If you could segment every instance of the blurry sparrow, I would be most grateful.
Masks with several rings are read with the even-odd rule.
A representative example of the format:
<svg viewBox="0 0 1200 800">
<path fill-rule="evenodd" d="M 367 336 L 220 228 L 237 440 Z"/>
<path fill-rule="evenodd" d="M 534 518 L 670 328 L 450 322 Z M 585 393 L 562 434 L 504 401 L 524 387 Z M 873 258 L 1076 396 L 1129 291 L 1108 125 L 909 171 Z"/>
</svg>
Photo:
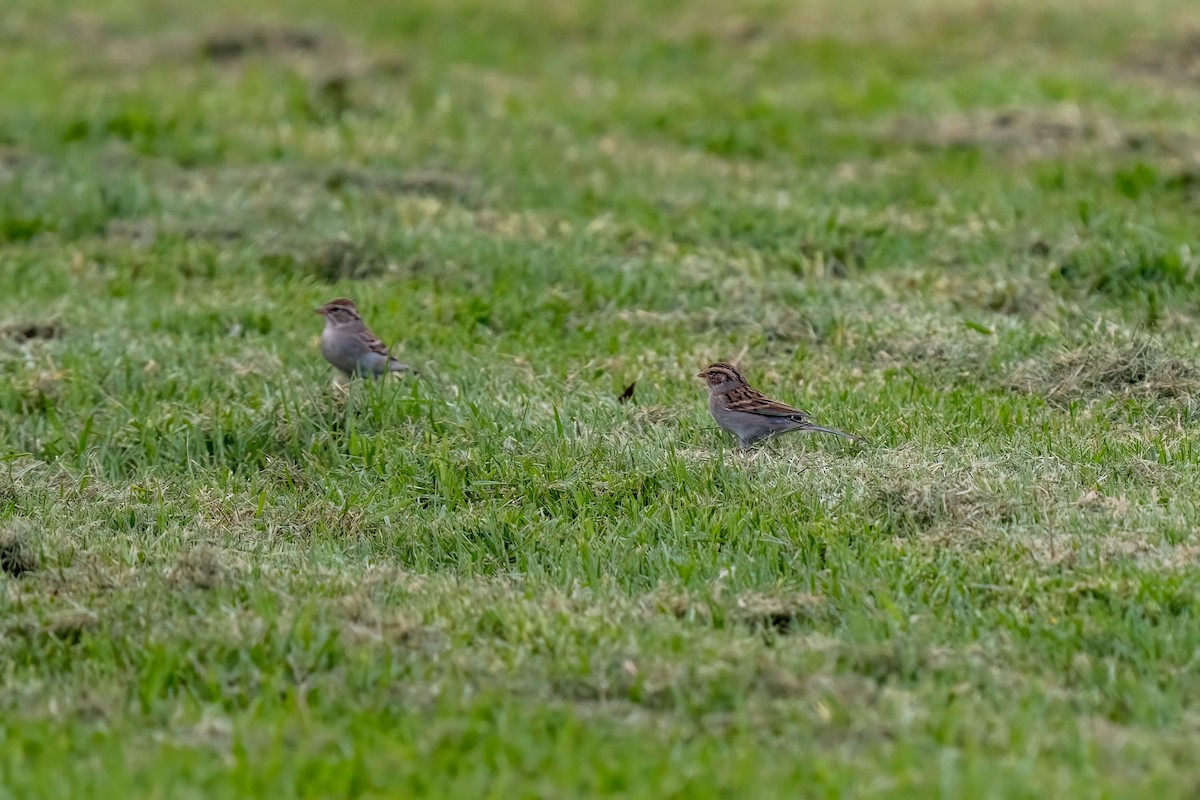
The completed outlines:
<svg viewBox="0 0 1200 800">
<path fill-rule="evenodd" d="M 411 367 L 390 357 L 387 346 L 371 331 L 359 314 L 353 301 L 339 297 L 314 310 L 325 317 L 325 326 L 320 338 L 321 351 L 326 360 L 348 377 L 355 375 L 369 375 L 377 377 L 387 372 L 406 371 Z"/>
<path fill-rule="evenodd" d="M 846 437 L 860 442 L 865 440 L 842 431 L 812 424 L 806 413 L 769 398 L 750 386 L 736 368 L 726 363 L 714 363 L 696 376 L 706 379 L 709 391 L 709 408 L 718 425 L 739 438 L 741 447 L 745 448 L 767 437 L 790 431 L 822 432 Z"/>
</svg>

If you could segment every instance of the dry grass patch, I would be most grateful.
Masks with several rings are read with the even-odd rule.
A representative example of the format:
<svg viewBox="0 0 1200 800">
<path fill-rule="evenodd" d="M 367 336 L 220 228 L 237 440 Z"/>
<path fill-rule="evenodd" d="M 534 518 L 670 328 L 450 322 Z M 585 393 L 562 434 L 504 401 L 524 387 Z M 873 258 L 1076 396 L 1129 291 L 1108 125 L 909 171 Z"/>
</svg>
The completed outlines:
<svg viewBox="0 0 1200 800">
<path fill-rule="evenodd" d="M 206 546 L 202 546 L 184 553 L 178 558 L 168 574 L 169 579 L 176 587 L 209 590 L 222 586 L 230 578 L 230 571 L 221 552 L 214 548 Z"/>
<path fill-rule="evenodd" d="M 771 594 L 759 592 L 744 592 L 737 597 L 730 611 L 733 619 L 754 629 L 767 629 L 786 634 L 794 631 L 797 623 L 812 616 L 814 612 L 823 605 L 824 599 L 816 595 L 800 592 L 791 592 L 780 594 Z"/>
<path fill-rule="evenodd" d="M 143 219 L 112 219 L 106 224 L 104 233 L 105 239 L 128 243 L 138 246 L 147 246 L 153 244 L 161 237 L 176 237 L 195 242 L 211 242 L 217 244 L 228 244 L 245 238 L 247 234 L 243 229 L 230 225 L 183 225 L 169 221 Z M 185 264 L 180 269 L 186 273 Z"/>
<path fill-rule="evenodd" d="M 312 53 L 325 46 L 325 37 L 313 30 L 288 26 L 266 27 L 267 26 L 232 28 L 211 33 L 203 37 L 197 47 L 199 54 L 207 60 L 225 63 L 253 56 L 271 56 L 297 52 L 302 53 Z"/>
<path fill-rule="evenodd" d="M 692 416 L 691 410 L 672 406 L 651 404 L 646 406 L 639 403 L 630 406 L 628 418 L 630 424 L 637 430 L 642 430 L 646 428 L 664 428 L 675 429 L 683 420 Z"/>
<path fill-rule="evenodd" d="M 1156 487 L 1145 497 L 1132 497 L 1125 493 L 1105 494 L 1093 488 L 1068 505 L 1056 507 L 1044 529 L 1023 532 L 1013 542 L 1039 565 L 1058 565 L 1132 563 L 1141 568 L 1158 572 L 1193 569 L 1200 560 L 1200 545 L 1185 516 L 1168 501 L 1163 500 Z"/>
<path fill-rule="evenodd" d="M 974 277 L 963 275 L 948 275 L 943 286 L 939 288 L 944 297 L 951 298 L 956 307 L 965 311 L 973 309 L 1025 320 L 1035 320 L 1048 317 L 1057 309 L 1057 298 L 1046 280 L 1023 277 L 989 277 L 1005 273 L 1009 267 L 996 264 L 987 277 Z M 1030 249 L 1030 256 L 1040 258 L 1045 256 L 1040 249 L 1049 247 L 1038 240 Z"/>
<path fill-rule="evenodd" d="M 1159 41 L 1141 48 L 1130 58 L 1130 65 L 1134 71 L 1175 84 L 1182 84 L 1191 87 L 1200 81 L 1200 30 L 1192 30 L 1174 40 L 1165 42 Z"/>
<path fill-rule="evenodd" d="M 1115 121 L 1087 112 L 1075 105 L 1061 105 L 1042 109 L 1008 109 L 956 114 L 926 120 L 905 118 L 891 124 L 882 138 L 912 145 L 941 149 L 967 148 L 1014 154 L 1023 158 L 1040 158 L 1077 151 L 1130 152 L 1158 152 L 1169 155 L 1187 155 L 1197 152 L 1197 143 L 1182 132 L 1131 129 Z"/>
<path fill-rule="evenodd" d="M 644 607 L 656 614 L 666 614 L 679 619 L 717 627 L 733 624 L 744 625 L 755 631 L 771 631 L 783 634 L 797 632 L 799 623 L 814 616 L 824 606 L 824 598 L 809 593 L 788 591 L 774 592 L 746 591 L 725 599 L 719 583 L 710 597 L 697 597 L 686 591 L 680 592 L 662 587 L 646 597 L 643 602 Z"/>
<path fill-rule="evenodd" d="M 1009 387 L 1020 392 L 1042 396 L 1054 405 L 1066 405 L 1076 401 L 1090 401 L 1112 396 L 1166 399 L 1190 397 L 1200 389 L 1200 371 L 1150 338 L 1140 337 L 1123 342 L 1095 342 L 1063 352 L 1052 359 L 1034 358 L 1017 368 L 1009 382 Z"/>
<path fill-rule="evenodd" d="M 924 533 L 944 533 L 965 530 L 978 530 L 988 526 L 1012 522 L 1018 508 L 1012 499 L 1012 491 L 1002 491 L 992 485 L 977 471 L 966 469 L 948 473 L 942 472 L 939 465 L 935 469 L 907 471 L 882 480 L 869 499 L 868 504 L 873 518 L 900 534 Z"/>
<path fill-rule="evenodd" d="M 78 643 L 85 633 L 95 630 L 99 627 L 100 619 L 96 613 L 83 609 L 74 609 L 49 615 L 44 621 L 36 622 L 31 621 L 15 623 L 8 626 L 8 634 L 13 635 L 20 635 L 30 639 L 44 639 L 73 644 Z"/>
<path fill-rule="evenodd" d="M 987 371 L 992 344 L 978 334 L 964 328 L 957 336 L 947 332 L 933 332 L 923 335 L 902 332 L 876 341 L 873 359 L 880 368 L 910 368 L 926 372 L 933 372 L 963 377 L 976 377 Z"/>
<path fill-rule="evenodd" d="M 479 199 L 481 188 L 479 180 L 469 175 L 434 169 L 418 169 L 409 171 L 361 170 L 339 168 L 332 171 L 324 177 L 324 186 L 331 191 L 354 188 L 386 195 L 416 195 L 434 197 L 443 201 L 465 205 L 473 205 Z"/>
<path fill-rule="evenodd" d="M 320 279 L 331 283 L 343 280 L 359 280 L 379 275 L 387 269 L 388 263 L 387 257 L 378 249 L 367 244 L 343 239 L 336 239 L 320 243 L 307 253 L 302 263 L 311 274 Z"/>
<path fill-rule="evenodd" d="M 25 574 L 38 570 L 40 566 L 40 558 L 36 542 L 38 531 L 32 523 L 24 519 L 17 518 L 8 521 L 0 529 L 0 570 L 14 577 L 20 577 Z"/>
<path fill-rule="evenodd" d="M 55 408 L 61 400 L 67 376 L 63 370 L 30 368 L 16 374 L 12 381 L 12 387 L 19 398 L 21 413 L 26 415 L 43 414 Z M 27 366 L 31 366 L 27 361 Z"/>
<path fill-rule="evenodd" d="M 9 340 L 19 343 L 23 343 L 35 340 L 46 340 L 60 338 L 65 332 L 64 326 L 57 322 L 16 321 L 0 325 L 0 340 Z"/>
<path fill-rule="evenodd" d="M 325 28 L 320 29 L 283 23 L 239 24 L 218 25 L 200 33 L 185 23 L 163 28 L 153 34 L 131 36 L 103 24 L 86 23 L 73 26 L 65 33 L 77 50 L 76 70 L 93 76 L 108 69 L 141 73 L 153 69 L 179 69 L 191 77 L 196 75 L 195 65 L 197 61 L 232 73 L 258 65 L 272 63 L 283 65 L 309 77 L 350 71 L 356 74 L 366 74 L 371 68 L 371 61 L 361 54 L 362 47 L 345 41 Z M 391 71 L 380 69 L 381 75 Z"/>
<path fill-rule="evenodd" d="M 390 271 L 395 265 L 381 246 L 373 242 L 354 240 L 347 238 L 337 238 L 264 254 L 261 260 L 264 266 L 281 275 L 309 275 L 325 283 L 334 283 L 347 280 L 363 280 L 379 276 Z"/>
</svg>

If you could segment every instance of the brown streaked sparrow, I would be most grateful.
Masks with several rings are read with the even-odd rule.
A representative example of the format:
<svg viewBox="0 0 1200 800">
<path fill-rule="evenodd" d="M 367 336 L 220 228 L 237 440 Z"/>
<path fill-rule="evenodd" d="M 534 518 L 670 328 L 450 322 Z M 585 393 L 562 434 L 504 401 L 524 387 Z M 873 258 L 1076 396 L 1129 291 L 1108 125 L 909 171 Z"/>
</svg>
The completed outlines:
<svg viewBox="0 0 1200 800">
<path fill-rule="evenodd" d="M 841 436 L 865 443 L 863 438 L 839 430 L 812 424 L 805 412 L 769 398 L 750 386 L 736 368 L 726 363 L 717 362 L 696 375 L 706 380 L 709 392 L 709 408 L 715 420 L 720 427 L 738 437 L 741 447 L 746 448 L 767 437 L 792 431 L 822 432 Z"/>
<path fill-rule="evenodd" d="M 336 298 L 313 310 L 325 317 L 325 325 L 320 338 L 320 348 L 325 359 L 347 377 L 358 375 L 378 377 L 388 372 L 407 371 L 410 367 L 391 357 L 387 347 L 370 329 L 359 314 L 354 302 L 345 298 Z"/>
</svg>

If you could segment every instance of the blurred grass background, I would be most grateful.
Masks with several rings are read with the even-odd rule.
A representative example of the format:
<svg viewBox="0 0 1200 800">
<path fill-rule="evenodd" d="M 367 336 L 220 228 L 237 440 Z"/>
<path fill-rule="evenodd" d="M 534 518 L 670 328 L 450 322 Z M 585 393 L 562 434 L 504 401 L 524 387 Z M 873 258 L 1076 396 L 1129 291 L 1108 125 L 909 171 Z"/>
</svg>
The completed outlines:
<svg viewBox="0 0 1200 800">
<path fill-rule="evenodd" d="M 0 656 L 0 796 L 692 796 L 1193 797 L 1199 782 L 1197 535 L 1195 222 L 1200 183 L 1200 10 L 1185 0 L 996 3 L 977 0 L 610 4 L 572 0 L 146 3 L 9 0 L 0 11 Z M 746 455 L 710 422 L 696 370 L 716 359 L 735 359 L 762 390 L 875 442 L 865 449 L 818 437 L 782 439 Z M 337 389 L 316 348 L 317 303 L 346 294 L 422 378 Z"/>
</svg>

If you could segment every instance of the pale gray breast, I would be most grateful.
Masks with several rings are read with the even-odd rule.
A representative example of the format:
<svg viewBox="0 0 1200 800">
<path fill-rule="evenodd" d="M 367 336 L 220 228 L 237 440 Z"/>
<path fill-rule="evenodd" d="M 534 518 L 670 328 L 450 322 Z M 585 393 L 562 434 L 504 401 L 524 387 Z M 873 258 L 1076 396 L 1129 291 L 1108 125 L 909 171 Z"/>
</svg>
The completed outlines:
<svg viewBox="0 0 1200 800">
<path fill-rule="evenodd" d="M 321 352 L 329 363 L 346 373 L 354 372 L 362 355 L 367 352 L 367 348 L 349 327 L 337 328 L 331 325 L 327 325 L 321 334 L 320 343 Z"/>
</svg>

